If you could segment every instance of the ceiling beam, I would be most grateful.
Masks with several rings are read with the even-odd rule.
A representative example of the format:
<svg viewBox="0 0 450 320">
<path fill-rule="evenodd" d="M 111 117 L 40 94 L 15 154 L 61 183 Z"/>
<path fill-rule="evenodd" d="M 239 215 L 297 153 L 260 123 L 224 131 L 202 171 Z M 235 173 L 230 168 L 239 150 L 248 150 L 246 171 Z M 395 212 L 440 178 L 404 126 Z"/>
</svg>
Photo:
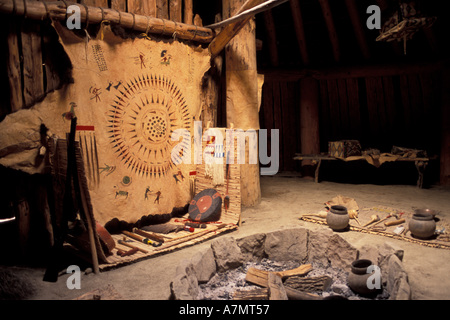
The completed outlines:
<svg viewBox="0 0 450 320">
<path fill-rule="evenodd" d="M 297 40 L 300 51 L 301 56 L 304 64 L 307 65 L 309 64 L 309 58 L 307 50 L 306 41 L 303 22 L 299 0 L 290 0 L 291 11 L 294 23 Z"/>
<path fill-rule="evenodd" d="M 355 34 L 358 43 L 361 51 L 363 55 L 366 60 L 370 59 L 370 52 L 367 41 L 364 31 L 364 27 L 361 21 L 356 4 L 356 0 L 345 0 L 346 5 L 350 18 Z"/>
<path fill-rule="evenodd" d="M 323 14 L 328 31 L 329 36 L 332 47 L 333 55 L 335 62 L 339 62 L 340 60 L 340 54 L 339 43 L 337 34 L 331 11 L 330 5 L 328 0 L 319 0 L 320 5 L 322 9 Z"/>
<path fill-rule="evenodd" d="M 272 12 L 270 9 L 269 11 L 265 11 L 263 14 L 265 24 L 269 53 L 271 64 L 274 67 L 278 67 L 279 63 L 279 59 L 277 45 L 277 39 L 274 20 L 273 17 Z"/>
</svg>

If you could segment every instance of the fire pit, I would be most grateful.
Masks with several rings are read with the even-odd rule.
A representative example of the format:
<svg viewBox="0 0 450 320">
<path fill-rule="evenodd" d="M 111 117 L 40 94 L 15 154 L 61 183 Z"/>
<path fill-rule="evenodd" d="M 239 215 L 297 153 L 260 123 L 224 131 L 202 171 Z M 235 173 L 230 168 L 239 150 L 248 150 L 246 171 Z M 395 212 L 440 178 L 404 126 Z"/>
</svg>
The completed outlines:
<svg viewBox="0 0 450 320">
<path fill-rule="evenodd" d="M 402 266 L 403 250 L 387 243 L 380 247 L 366 246 L 358 250 L 339 235 L 328 229 L 313 231 L 301 228 L 279 230 L 264 234 L 257 234 L 236 240 L 232 237 L 222 237 L 212 242 L 211 247 L 204 252 L 200 252 L 190 260 L 185 260 L 178 266 L 176 275 L 171 284 L 172 299 L 202 300 L 207 299 L 217 300 L 230 299 L 299 299 L 316 300 L 341 298 L 346 299 L 410 299 L 411 293 L 407 274 Z M 378 273 L 373 276 L 378 278 L 380 287 L 375 294 L 364 296 L 350 289 L 347 282 L 351 269 L 351 263 L 358 259 L 366 259 L 372 261 Z M 274 292 L 282 293 L 274 296 Z"/>
</svg>

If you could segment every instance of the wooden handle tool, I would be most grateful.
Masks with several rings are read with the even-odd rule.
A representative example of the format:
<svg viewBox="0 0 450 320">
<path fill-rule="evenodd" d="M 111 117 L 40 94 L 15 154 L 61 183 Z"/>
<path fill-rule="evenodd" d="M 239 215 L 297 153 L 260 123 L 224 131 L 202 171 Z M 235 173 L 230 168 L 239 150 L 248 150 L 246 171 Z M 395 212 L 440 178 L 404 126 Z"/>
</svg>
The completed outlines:
<svg viewBox="0 0 450 320">
<path fill-rule="evenodd" d="M 386 227 L 387 226 L 392 226 L 404 223 L 405 221 L 405 219 L 398 219 L 400 220 L 389 221 L 391 222 L 386 222 L 384 223 Z"/>
</svg>

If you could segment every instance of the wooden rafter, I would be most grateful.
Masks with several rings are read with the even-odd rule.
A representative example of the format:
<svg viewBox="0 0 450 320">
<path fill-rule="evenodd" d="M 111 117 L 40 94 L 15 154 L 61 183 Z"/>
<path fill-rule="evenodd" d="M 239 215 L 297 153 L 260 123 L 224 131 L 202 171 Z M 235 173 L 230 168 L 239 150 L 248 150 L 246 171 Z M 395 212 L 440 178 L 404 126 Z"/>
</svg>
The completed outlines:
<svg viewBox="0 0 450 320">
<path fill-rule="evenodd" d="M 273 67 L 277 67 L 279 64 L 278 55 L 277 42 L 275 26 L 274 20 L 272 14 L 273 13 L 269 10 L 270 11 L 265 11 L 263 14 L 266 30 L 270 60 Z"/>
<path fill-rule="evenodd" d="M 365 59 L 370 59 L 370 52 L 364 31 L 364 27 L 361 22 L 360 15 L 359 17 L 358 11 L 355 0 L 345 0 L 345 2 L 350 18 L 355 34 L 358 43 L 361 51 Z"/>
<path fill-rule="evenodd" d="M 338 37 L 332 15 L 331 9 L 328 0 L 319 0 L 320 5 L 322 9 L 323 14 L 327 28 L 330 40 L 332 46 L 333 56 L 335 61 L 338 62 L 340 61 L 340 53 Z"/>
<path fill-rule="evenodd" d="M 307 50 L 305 34 L 304 30 L 303 19 L 299 2 L 299 0 L 290 0 L 290 5 L 296 33 L 297 40 L 300 51 L 301 56 L 304 64 L 307 65 L 309 64 L 309 58 Z"/>
</svg>

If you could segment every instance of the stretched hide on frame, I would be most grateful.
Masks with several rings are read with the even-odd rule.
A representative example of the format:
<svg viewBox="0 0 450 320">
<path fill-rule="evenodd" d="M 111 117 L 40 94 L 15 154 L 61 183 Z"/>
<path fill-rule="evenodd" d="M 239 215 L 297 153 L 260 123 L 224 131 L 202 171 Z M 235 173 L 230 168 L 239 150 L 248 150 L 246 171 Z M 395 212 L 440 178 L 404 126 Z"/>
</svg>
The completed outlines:
<svg viewBox="0 0 450 320">
<path fill-rule="evenodd" d="M 6 117 L 39 119 L 30 123 L 34 128 L 26 130 L 39 131 L 41 122 L 57 137 L 65 138 L 70 129 L 70 113 L 77 117 L 77 138 L 81 147 L 95 218 L 101 225 L 114 218 L 134 223 L 144 215 L 172 212 L 173 207 L 183 206 L 190 201 L 189 184 L 189 171 L 195 168 L 195 164 L 180 163 L 175 160 L 192 145 L 193 125 L 201 113 L 200 101 L 202 77 L 210 65 L 210 57 L 207 49 L 184 44 L 176 40 L 164 41 L 151 40 L 147 37 L 123 39 L 114 35 L 108 26 L 103 26 L 97 38 L 87 38 L 80 30 L 76 34 L 66 29 L 64 25 L 54 22 L 60 41 L 72 64 L 73 83 L 47 95 L 46 99 L 27 110 L 22 110 Z M 7 166 L 33 173 L 43 168 L 30 169 L 36 164 L 14 164 L 9 153 Z M 12 150 L 7 147 L 19 142 L 0 140 L 0 150 Z M 186 129 L 180 139 L 172 142 L 172 133 L 178 129 Z M 35 136 L 29 144 L 36 148 L 40 146 Z M 174 158 L 171 153 L 176 145 L 178 151 Z M 16 135 L 20 139 L 27 141 L 26 137 Z M 0 122 L 0 133 L 5 129 Z M 22 132 L 24 128 L 17 128 L 18 133 Z"/>
</svg>

